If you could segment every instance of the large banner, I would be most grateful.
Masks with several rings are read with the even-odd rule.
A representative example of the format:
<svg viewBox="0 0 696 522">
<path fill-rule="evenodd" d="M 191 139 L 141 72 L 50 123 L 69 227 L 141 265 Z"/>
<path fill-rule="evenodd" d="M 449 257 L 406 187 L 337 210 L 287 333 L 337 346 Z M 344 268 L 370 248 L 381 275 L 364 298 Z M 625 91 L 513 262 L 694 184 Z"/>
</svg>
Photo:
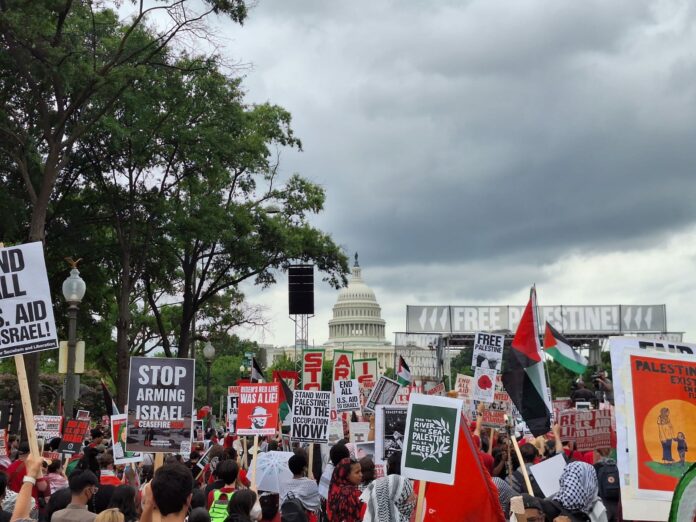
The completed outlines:
<svg viewBox="0 0 696 522">
<path fill-rule="evenodd" d="M 191 359 L 136 357 L 131 357 L 129 381 L 127 450 L 134 452 L 153 452 L 190 453 L 192 429 L 192 422 L 195 416 L 193 405 L 195 386 L 195 361 Z"/>
<path fill-rule="evenodd" d="M 406 428 L 405 443 L 401 464 L 402 476 L 416 480 L 423 480 L 452 485 L 455 479 L 456 457 L 460 429 L 462 401 L 458 399 L 417 394 L 412 394 L 409 400 Z"/>
<path fill-rule="evenodd" d="M 42 245 L 39 241 L 11 247 L 0 248 L 0 358 L 58 348 L 52 304 Z"/>
<path fill-rule="evenodd" d="M 622 501 L 625 519 L 667 521 L 673 493 L 679 478 L 695 459 L 689 449 L 689 441 L 696 439 L 696 359 L 693 355 L 658 352 L 648 347 L 636 349 L 637 339 L 609 338 L 614 382 L 617 443 L 617 462 L 620 473 Z"/>
<path fill-rule="evenodd" d="M 324 349 L 309 349 L 302 352 L 302 390 L 321 390 L 322 380 L 322 374 L 324 355 Z"/>
<path fill-rule="evenodd" d="M 344 350 L 334 350 L 333 373 L 333 381 L 344 380 L 352 379 L 353 356 L 353 352 Z"/>
<path fill-rule="evenodd" d="M 279 414 L 279 383 L 257 383 L 240 385 L 240 390 L 237 429 L 238 435 L 275 435 L 278 428 Z"/>
<path fill-rule="evenodd" d="M 331 402 L 331 392 L 325 391 L 310 391 L 298 390 L 293 394 L 291 440 L 306 443 L 328 443 L 329 437 L 329 429 Z"/>
<path fill-rule="evenodd" d="M 543 333 L 544 323 L 548 322 L 560 332 L 565 334 L 588 333 L 619 334 L 627 332 L 665 332 L 667 328 L 666 319 L 666 305 L 651 305 L 547 306 L 538 306 L 538 314 L 539 334 Z M 516 331 L 520 319 L 524 310 L 524 306 L 409 306 L 407 308 L 406 330 L 410 333 L 473 333 L 481 331 Z"/>
<path fill-rule="evenodd" d="M 117 465 L 140 462 L 143 460 L 142 454 L 126 450 L 127 440 L 127 414 L 116 414 L 111 417 L 110 424 L 111 437 L 113 442 L 113 453 L 114 463 Z"/>
<path fill-rule="evenodd" d="M 378 379 L 378 363 L 377 359 L 356 359 L 353 364 L 354 370 L 354 378 L 357 379 L 360 385 L 365 388 L 370 388 L 374 386 Z"/>
</svg>

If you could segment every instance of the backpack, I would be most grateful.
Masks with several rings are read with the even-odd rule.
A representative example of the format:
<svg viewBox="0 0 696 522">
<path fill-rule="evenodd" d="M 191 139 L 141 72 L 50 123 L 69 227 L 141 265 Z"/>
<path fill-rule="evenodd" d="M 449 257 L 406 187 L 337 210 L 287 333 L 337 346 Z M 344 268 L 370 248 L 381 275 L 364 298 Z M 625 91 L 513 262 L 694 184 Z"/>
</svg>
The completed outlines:
<svg viewBox="0 0 696 522">
<path fill-rule="evenodd" d="M 598 491 L 599 497 L 604 500 L 619 500 L 620 496 L 620 488 L 619 473 L 617 465 L 614 463 L 604 463 L 597 467 Z"/>
<path fill-rule="evenodd" d="M 228 516 L 228 512 L 227 510 L 229 502 L 229 497 L 231 497 L 234 493 L 225 493 L 218 489 L 213 491 L 213 501 L 210 507 L 209 512 L 211 522 L 224 522 Z"/>
<path fill-rule="evenodd" d="M 301 501 L 291 492 L 290 492 L 285 500 L 280 507 L 281 515 L 281 522 L 307 522 L 308 518 L 304 507 Z"/>
</svg>

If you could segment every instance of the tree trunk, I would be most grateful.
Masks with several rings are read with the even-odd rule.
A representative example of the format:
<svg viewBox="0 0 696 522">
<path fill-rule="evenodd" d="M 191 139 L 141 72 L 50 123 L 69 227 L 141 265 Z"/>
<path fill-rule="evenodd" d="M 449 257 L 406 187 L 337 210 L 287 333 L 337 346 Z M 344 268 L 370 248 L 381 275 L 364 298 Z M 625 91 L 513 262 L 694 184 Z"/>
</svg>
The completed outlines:
<svg viewBox="0 0 696 522">
<path fill-rule="evenodd" d="M 118 303 L 117 336 L 116 346 L 117 348 L 117 368 L 116 385 L 117 389 L 116 400 L 119 410 L 123 412 L 128 396 L 128 384 L 130 356 L 129 343 L 129 333 L 132 320 L 130 306 L 130 296 L 132 289 L 132 282 L 130 262 L 130 252 L 127 251 L 122 254 L 122 267 Z"/>
</svg>

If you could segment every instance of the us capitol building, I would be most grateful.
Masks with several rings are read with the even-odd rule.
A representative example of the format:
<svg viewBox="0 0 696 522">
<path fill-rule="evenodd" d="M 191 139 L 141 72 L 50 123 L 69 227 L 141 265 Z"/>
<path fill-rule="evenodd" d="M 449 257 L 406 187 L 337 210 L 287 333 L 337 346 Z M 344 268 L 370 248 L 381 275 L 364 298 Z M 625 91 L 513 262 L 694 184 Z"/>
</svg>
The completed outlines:
<svg viewBox="0 0 696 522">
<path fill-rule="evenodd" d="M 333 307 L 333 317 L 329 321 L 329 340 L 320 347 L 325 348 L 325 361 L 333 361 L 333 350 L 348 350 L 353 352 L 355 359 L 377 359 L 380 372 L 394 367 L 394 347 L 385 337 L 385 322 L 381 315 L 381 308 L 372 289 L 365 284 L 356 253 L 354 266 L 347 286 L 339 291 L 336 303 Z M 295 355 L 295 346 L 275 347 L 261 345 L 266 349 L 268 366 L 277 359 L 284 356 L 292 359 Z"/>
</svg>

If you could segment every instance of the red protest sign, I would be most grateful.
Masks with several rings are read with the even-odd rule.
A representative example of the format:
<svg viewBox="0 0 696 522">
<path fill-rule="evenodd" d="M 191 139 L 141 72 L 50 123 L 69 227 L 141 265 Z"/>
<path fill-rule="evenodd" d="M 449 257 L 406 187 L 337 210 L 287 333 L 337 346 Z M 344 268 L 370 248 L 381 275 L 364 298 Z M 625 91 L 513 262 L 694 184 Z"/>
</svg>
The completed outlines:
<svg viewBox="0 0 696 522">
<path fill-rule="evenodd" d="M 576 410 L 565 410 L 560 413 L 559 418 L 560 437 L 562 442 L 573 442 L 576 438 L 576 422 L 575 418 L 576 414 Z"/>
<path fill-rule="evenodd" d="M 241 435 L 274 435 L 278 427 L 279 407 L 279 383 L 257 383 L 240 385 L 237 423 L 237 433 Z"/>
<path fill-rule="evenodd" d="M 353 364 L 354 368 L 354 374 L 360 385 L 366 388 L 370 388 L 374 386 L 378 379 L 378 368 L 377 359 L 356 359 Z"/>
<path fill-rule="evenodd" d="M 302 353 L 302 390 L 321 390 L 322 378 L 322 372 L 324 353 L 324 349 L 318 349 L 314 350 L 304 350 Z"/>
<path fill-rule="evenodd" d="M 576 447 L 577 451 L 588 451 L 601 448 L 611 448 L 611 410 L 578 410 L 575 415 Z"/>
<path fill-rule="evenodd" d="M 62 439 L 58 451 L 64 454 L 73 455 L 81 452 L 83 442 L 89 428 L 89 421 L 72 419 L 67 421 L 64 427 Z"/>
<path fill-rule="evenodd" d="M 334 352 L 333 381 L 348 380 L 352 378 L 353 354 L 351 351 L 335 350 Z"/>
</svg>

